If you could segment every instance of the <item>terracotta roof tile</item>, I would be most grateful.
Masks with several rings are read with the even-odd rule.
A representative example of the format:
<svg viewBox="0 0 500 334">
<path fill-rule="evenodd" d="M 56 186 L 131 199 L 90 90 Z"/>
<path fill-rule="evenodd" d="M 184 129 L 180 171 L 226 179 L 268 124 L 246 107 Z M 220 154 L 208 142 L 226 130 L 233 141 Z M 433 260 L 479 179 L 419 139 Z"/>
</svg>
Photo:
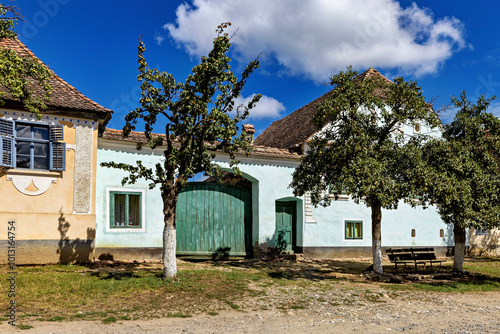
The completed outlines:
<svg viewBox="0 0 500 334">
<path fill-rule="evenodd" d="M 143 132 L 139 132 L 131 131 L 129 135 L 130 136 L 124 137 L 122 136 L 123 132 L 122 130 L 118 130 L 109 128 L 106 128 L 102 135 L 102 138 L 105 139 L 111 140 L 128 142 L 140 144 L 144 144 L 148 143 L 148 142 Z M 165 135 L 152 134 L 154 135 L 152 136 L 160 136 L 164 138 L 165 138 Z"/>
<path fill-rule="evenodd" d="M 290 152 L 289 150 L 263 146 L 261 145 L 253 145 L 253 149 L 250 153 L 250 156 L 263 157 L 275 158 L 288 159 L 298 160 L 300 155 Z M 117 141 L 127 142 L 141 144 L 146 144 L 147 142 L 146 138 L 143 132 L 136 132 L 132 131 L 127 138 L 122 136 L 123 131 L 114 129 L 106 128 L 102 135 L 102 139 Z M 165 138 L 165 135 L 157 134 L 151 134 L 154 136 L 160 136 Z M 239 152 L 243 154 L 245 152 Z"/>
<path fill-rule="evenodd" d="M 52 87 L 52 93 L 50 101 L 47 105 L 49 111 L 63 112 L 66 111 L 78 112 L 99 119 L 110 119 L 112 111 L 104 107 L 93 101 L 84 95 L 57 75 L 28 49 L 25 45 L 16 38 L 5 38 L 0 41 L 0 47 L 5 48 L 9 48 L 15 51 L 19 56 L 30 57 L 39 61 L 50 70 L 51 74 L 49 82 Z M 11 96 L 4 93 L 2 99 L 6 102 L 6 106 L 20 106 L 19 101 L 13 100 Z M 35 96 L 42 96 L 44 92 L 40 86 L 34 85 L 33 90 Z"/>
<path fill-rule="evenodd" d="M 286 149 L 294 149 L 311 137 L 312 135 L 320 130 L 311 121 L 315 114 L 317 106 L 323 102 L 331 95 L 333 90 L 330 91 L 278 121 L 273 122 L 266 130 L 255 139 L 254 144 Z M 371 68 L 356 77 L 362 80 L 366 78 L 379 78 L 389 83 L 393 83 L 374 68 Z"/>
</svg>

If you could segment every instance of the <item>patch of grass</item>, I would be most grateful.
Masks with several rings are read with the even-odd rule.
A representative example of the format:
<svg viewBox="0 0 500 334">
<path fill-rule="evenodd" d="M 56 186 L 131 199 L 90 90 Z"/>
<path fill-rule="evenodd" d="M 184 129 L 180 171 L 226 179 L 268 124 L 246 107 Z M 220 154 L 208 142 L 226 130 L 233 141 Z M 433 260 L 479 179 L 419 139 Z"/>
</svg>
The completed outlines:
<svg viewBox="0 0 500 334">
<path fill-rule="evenodd" d="M 60 316 L 56 316 L 46 319 L 48 321 L 62 321 L 66 319 L 66 317 Z"/>
<path fill-rule="evenodd" d="M 235 304 L 232 302 L 226 299 L 223 301 L 233 309 L 238 310 L 240 307 L 236 304 Z"/>
<path fill-rule="evenodd" d="M 440 282 L 432 283 L 414 284 L 414 288 L 421 290 L 427 291 L 440 292 L 474 292 L 495 291 L 500 290 L 500 281 L 494 281 L 486 279 L 481 281 L 459 282 Z"/>
<path fill-rule="evenodd" d="M 168 314 L 167 317 L 186 318 L 192 317 L 192 315 L 180 313 L 174 313 L 172 314 Z"/>
<path fill-rule="evenodd" d="M 493 277 L 500 278 L 500 258 L 483 258 L 479 259 L 466 259 L 464 262 L 464 270 L 474 273 Z"/>
<path fill-rule="evenodd" d="M 115 323 L 118 319 L 113 316 L 109 316 L 109 317 L 102 319 L 102 323 L 106 324 Z"/>
<path fill-rule="evenodd" d="M 131 320 L 131 317 L 129 316 L 120 316 L 120 320 Z"/>
<path fill-rule="evenodd" d="M 18 328 L 22 330 L 27 330 L 33 328 L 34 326 L 22 324 L 17 325 Z"/>
<path fill-rule="evenodd" d="M 215 312 L 207 312 L 207 314 L 211 316 L 216 316 L 220 314 L 216 312 Z"/>
<path fill-rule="evenodd" d="M 262 295 L 261 291 L 250 289 L 249 284 L 254 281 L 260 281 L 267 275 L 254 269 L 250 275 L 246 269 L 231 271 L 227 267 L 223 270 L 195 269 L 179 269 L 178 276 L 175 280 L 163 280 L 160 267 L 149 270 L 135 270 L 130 266 L 94 269 L 80 266 L 58 266 L 19 267 L 17 278 L 19 300 L 25 307 L 28 317 L 50 318 L 52 322 L 64 320 L 53 315 L 57 314 L 65 319 L 88 319 L 105 318 L 109 315 L 114 315 L 117 319 L 120 315 L 131 316 L 138 314 L 142 316 L 156 314 L 158 310 L 166 310 L 181 306 L 198 304 L 202 310 L 215 301 L 236 297 Z M 6 266 L 0 266 L 0 280 L 8 277 Z M 4 287 L 0 286 L 0 304 L 5 303 L 7 294 L 1 292 Z M 128 306 L 122 310 L 116 310 L 116 306 L 124 303 Z M 44 309 L 49 304 L 51 309 Z"/>
</svg>

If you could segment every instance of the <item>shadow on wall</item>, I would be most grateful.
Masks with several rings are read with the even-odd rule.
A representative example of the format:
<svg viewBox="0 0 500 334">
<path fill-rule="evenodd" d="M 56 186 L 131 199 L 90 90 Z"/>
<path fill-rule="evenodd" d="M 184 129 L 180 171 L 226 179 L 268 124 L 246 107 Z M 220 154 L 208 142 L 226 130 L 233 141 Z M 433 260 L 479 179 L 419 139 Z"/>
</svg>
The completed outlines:
<svg viewBox="0 0 500 334">
<path fill-rule="evenodd" d="M 446 255 L 446 256 L 450 257 L 454 256 L 454 246 L 448 246 L 450 245 L 454 245 L 454 225 L 452 224 L 446 224 L 446 229 L 445 233 L 444 242 L 447 248 Z"/>
<path fill-rule="evenodd" d="M 280 254 L 285 250 L 287 249 L 288 243 L 285 237 L 285 233 L 283 231 L 279 231 L 277 235 L 276 242 L 276 250 L 278 254 Z M 275 234 L 276 236 L 276 233 Z"/>
<path fill-rule="evenodd" d="M 279 254 L 277 249 L 278 245 L 276 243 L 276 233 L 275 231 L 271 237 L 266 237 L 263 242 L 254 246 L 254 249 L 255 249 L 259 250 L 257 251 L 254 250 L 254 255 L 256 257 L 271 256 L 275 256 Z"/>
<path fill-rule="evenodd" d="M 60 216 L 58 220 L 58 230 L 60 234 L 60 239 L 57 252 L 59 255 L 59 261 L 61 264 L 78 263 L 86 263 L 91 262 L 93 253 L 95 234 L 95 229 L 87 228 L 87 239 L 82 240 L 78 238 L 74 239 L 70 239 L 68 236 L 68 231 L 71 225 L 66 219 L 60 210 Z"/>
<path fill-rule="evenodd" d="M 476 229 L 469 229 L 469 245 L 468 255 L 481 257 L 482 256 L 500 256 L 500 229 L 488 230 L 486 235 L 476 235 Z"/>
</svg>

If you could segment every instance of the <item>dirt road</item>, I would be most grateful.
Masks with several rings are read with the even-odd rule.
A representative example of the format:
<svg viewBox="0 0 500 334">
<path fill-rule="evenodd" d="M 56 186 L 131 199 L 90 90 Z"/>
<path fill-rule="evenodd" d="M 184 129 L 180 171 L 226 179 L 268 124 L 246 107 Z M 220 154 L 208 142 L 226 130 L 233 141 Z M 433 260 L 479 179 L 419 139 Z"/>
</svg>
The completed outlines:
<svg viewBox="0 0 500 334">
<path fill-rule="evenodd" d="M 500 333 L 500 292 L 474 293 L 397 292 L 395 294 L 382 289 L 370 291 L 370 299 L 355 289 L 349 292 L 334 290 L 322 292 L 314 291 L 312 296 L 316 301 L 301 309 L 289 309 L 285 310 L 275 309 L 255 311 L 226 311 L 214 316 L 199 315 L 188 318 L 164 318 L 145 320 L 123 321 L 112 324 L 104 324 L 98 321 L 52 322 L 34 322 L 30 330 L 21 330 L 5 324 L 0 326 L 0 333 L 111 333 L 214 333 L 218 334 L 233 333 L 277 333 L 296 334 L 319 333 L 388 333 L 392 332 L 417 333 Z M 285 302 L 293 301 L 298 296 L 292 292 L 287 296 L 275 294 Z M 344 299 L 339 303 L 339 293 L 345 294 Z M 255 304 L 267 302 L 255 300 Z M 376 300 L 372 297 L 376 295 L 381 296 Z"/>
</svg>

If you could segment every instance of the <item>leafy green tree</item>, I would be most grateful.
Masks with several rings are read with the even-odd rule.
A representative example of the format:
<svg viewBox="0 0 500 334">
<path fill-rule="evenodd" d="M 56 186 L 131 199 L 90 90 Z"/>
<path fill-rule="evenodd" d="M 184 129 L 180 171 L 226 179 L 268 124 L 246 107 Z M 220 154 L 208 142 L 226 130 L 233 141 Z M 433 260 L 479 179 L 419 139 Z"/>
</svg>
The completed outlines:
<svg viewBox="0 0 500 334">
<path fill-rule="evenodd" d="M 361 201 L 371 208 L 373 268 L 375 272 L 382 273 L 381 234 L 382 209 L 396 209 L 401 200 L 410 198 L 416 193 L 415 184 L 407 181 L 411 171 L 420 166 L 420 162 L 413 157 L 418 157 L 420 144 L 424 140 L 423 136 L 417 136 L 410 139 L 399 130 L 402 123 L 412 125 L 415 120 L 436 128 L 440 121 L 425 102 L 420 88 L 415 82 L 407 81 L 400 77 L 396 78 L 393 83 L 380 76 L 359 76 L 349 67 L 330 78 L 333 89 L 329 98 L 319 106 L 313 121 L 321 131 L 308 143 L 309 147 L 294 174 L 292 185 L 295 195 L 302 195 L 310 191 L 312 204 L 330 205 L 329 187 L 337 197 L 342 190 L 348 193 L 357 204 Z M 416 201 L 408 201 L 414 206 Z"/>
<path fill-rule="evenodd" d="M 140 107 L 128 114 L 125 118 L 124 136 L 135 130 L 138 120 L 142 118 L 145 128 L 145 135 L 152 149 L 163 146 L 164 162 L 156 164 L 154 169 L 145 167 L 139 160 L 136 165 L 112 162 L 102 163 L 102 166 L 122 169 L 130 173 L 121 183 L 135 183 L 140 177 L 150 181 L 150 188 L 159 185 L 163 202 L 164 223 L 163 242 L 163 275 L 167 278 L 176 277 L 176 236 L 175 213 L 178 196 L 183 187 L 187 185 L 188 179 L 201 172 L 211 176 L 221 176 L 220 168 L 213 160 L 216 151 L 225 152 L 231 159 L 230 166 L 238 173 L 235 155 L 239 150 L 250 152 L 250 137 L 243 132 L 239 135 L 238 123 L 247 117 L 251 108 L 257 103 L 261 96 L 257 95 L 245 106 L 235 106 L 234 101 L 240 94 L 246 82 L 255 69 L 259 67 L 258 59 L 248 64 L 239 80 L 231 70 L 230 59 L 227 54 L 231 48 L 230 39 L 224 31 L 231 23 L 222 23 L 217 30 L 217 36 L 213 42 L 213 48 L 207 56 L 203 56 L 200 63 L 194 67 L 185 82 L 177 82 L 171 74 L 149 68 L 144 57 L 145 47 L 141 40 L 138 49 L 139 74 L 137 79 L 142 82 L 141 91 Z M 161 117 L 166 123 L 164 136 L 155 135 L 152 130 L 157 121 Z"/>
<path fill-rule="evenodd" d="M 445 126 L 445 131 L 442 139 L 438 139 L 427 142 L 423 150 L 422 159 L 427 167 L 425 172 L 418 178 L 414 179 L 417 188 L 423 189 L 422 197 L 424 201 L 435 204 L 440 215 L 444 222 L 448 224 L 453 224 L 455 244 L 453 271 L 462 272 L 466 245 L 466 228 L 489 229 L 500 226 L 500 177 L 498 157 L 500 156 L 500 121 L 492 114 L 487 111 L 492 99 L 486 99 L 484 95 L 480 96 L 475 104 L 468 101 L 465 90 L 458 98 L 452 96 L 452 102 L 459 109 L 452 123 Z"/>
<path fill-rule="evenodd" d="M 23 102 L 24 109 L 34 114 L 40 119 L 41 115 L 40 111 L 47 108 L 46 103 L 50 101 L 50 97 L 52 88 L 49 83 L 51 72 L 45 65 L 38 60 L 27 56 L 19 55 L 12 49 L 5 47 L 0 47 L 0 106 L 5 104 L 4 98 Z M 0 41 L 5 39 L 18 38 L 14 28 L 17 22 L 22 19 L 20 14 L 15 6 L 0 4 Z M 35 93 L 35 88 L 34 84 L 41 88 L 40 93 Z"/>
</svg>

